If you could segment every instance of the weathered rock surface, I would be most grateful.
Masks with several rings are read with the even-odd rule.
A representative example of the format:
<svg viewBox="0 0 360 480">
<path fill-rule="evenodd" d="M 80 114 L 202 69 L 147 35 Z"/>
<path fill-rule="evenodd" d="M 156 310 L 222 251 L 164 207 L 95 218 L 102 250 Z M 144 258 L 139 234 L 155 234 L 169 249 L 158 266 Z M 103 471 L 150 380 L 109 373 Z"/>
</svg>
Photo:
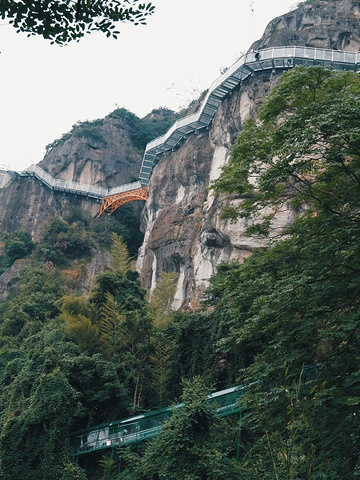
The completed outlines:
<svg viewBox="0 0 360 480">
<path fill-rule="evenodd" d="M 208 285 L 208 281 L 219 263 L 240 260 L 249 255 L 252 249 L 264 244 L 264 239 L 249 238 L 245 236 L 246 224 L 241 220 L 234 224 L 229 221 L 220 218 L 223 207 L 232 204 L 237 204 L 241 199 L 217 196 L 209 189 L 212 180 L 219 176 L 221 166 L 226 163 L 230 148 L 241 129 L 242 122 L 255 112 L 278 77 L 271 73 L 262 73 L 244 85 L 242 89 L 238 88 L 222 102 L 209 131 L 205 130 L 192 136 L 176 151 L 162 157 L 154 169 L 149 186 L 149 194 L 143 214 L 143 222 L 145 229 L 145 239 L 139 255 L 138 266 L 144 286 L 154 288 L 161 272 L 175 272 L 179 274 L 176 296 L 176 307 L 197 308 L 203 291 Z M 277 220 L 281 225 L 287 224 L 294 217 L 289 209 Z"/>
<path fill-rule="evenodd" d="M 154 289 L 161 272 L 178 272 L 176 307 L 197 308 L 202 294 L 218 264 L 223 261 L 240 261 L 256 247 L 264 244 L 263 239 L 245 236 L 246 224 L 241 220 L 234 224 L 220 218 L 223 206 L 240 204 L 241 198 L 231 198 L 220 195 L 216 197 L 208 189 L 212 180 L 219 176 L 221 166 L 227 162 L 231 145 L 240 132 L 243 121 L 250 116 L 254 116 L 265 97 L 276 81 L 278 74 L 264 72 L 249 79 L 222 102 L 208 131 L 203 131 L 190 137 L 178 150 L 162 157 L 154 169 L 149 186 L 149 196 L 144 209 L 143 222 L 145 237 L 137 264 L 144 285 Z M 360 2 L 352 0 L 320 0 L 304 5 L 296 10 L 275 19 L 268 25 L 262 38 L 252 45 L 252 49 L 283 45 L 301 45 L 334 49 L 359 50 Z M 293 211 L 284 209 L 278 216 L 274 226 L 276 230 L 293 221 Z"/>
<path fill-rule="evenodd" d="M 28 262 L 21 260 L 17 260 L 10 268 L 0 275 L 0 303 L 5 301 L 14 289 L 16 288 L 18 280 L 23 270 L 26 266 Z"/>
<path fill-rule="evenodd" d="M 107 187 L 112 187 L 129 182 L 131 177 L 138 177 L 142 158 L 141 152 L 135 150 L 129 136 L 129 128 L 124 119 L 109 115 L 100 124 L 88 129 L 84 128 L 84 135 L 74 135 L 65 141 L 54 147 L 39 165 L 54 177 L 76 182 Z"/>
<path fill-rule="evenodd" d="M 279 46 L 298 45 L 313 47 L 334 49 L 350 51 L 358 51 L 360 43 L 360 32 L 359 28 L 360 16 L 360 0 L 314 0 L 289 13 L 278 17 L 271 21 L 266 28 L 262 38 L 253 44 L 251 48 L 256 49 Z"/>
</svg>

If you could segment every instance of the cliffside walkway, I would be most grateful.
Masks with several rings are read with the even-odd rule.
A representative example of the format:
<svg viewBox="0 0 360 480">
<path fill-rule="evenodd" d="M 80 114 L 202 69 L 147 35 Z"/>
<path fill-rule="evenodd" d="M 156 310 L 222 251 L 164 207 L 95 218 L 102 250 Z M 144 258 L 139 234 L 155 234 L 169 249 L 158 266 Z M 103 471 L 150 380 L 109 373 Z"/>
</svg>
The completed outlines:
<svg viewBox="0 0 360 480">
<path fill-rule="evenodd" d="M 162 427 L 163 422 L 172 415 L 174 406 L 138 415 L 118 421 L 114 421 L 76 432 L 71 435 L 71 444 L 73 455 L 76 457 L 104 450 L 113 449 L 118 446 L 122 446 L 145 441 L 150 439 L 158 435 Z M 220 417 L 231 415 L 240 411 L 238 400 L 244 395 L 248 388 L 243 386 L 237 386 L 216 392 L 208 396 L 209 401 L 216 404 L 217 413 Z M 174 408 L 181 408 L 182 404 L 178 404 Z"/>
<path fill-rule="evenodd" d="M 282 71 L 290 69 L 298 65 L 318 65 L 331 67 L 335 69 L 344 69 L 360 72 L 360 52 L 352 52 L 297 46 L 283 46 L 248 52 L 242 56 L 217 79 L 212 83 L 198 112 L 179 120 L 163 135 L 148 143 L 145 150 L 139 176 L 139 181 L 122 185 L 109 189 L 95 186 L 55 179 L 35 164 L 17 175 L 33 175 L 49 187 L 55 190 L 92 197 L 102 201 L 99 215 L 105 212 L 111 213 L 124 203 L 134 200 L 146 200 L 148 183 L 154 166 L 158 160 L 160 155 L 179 147 L 190 134 L 209 127 L 214 116 L 222 100 L 249 77 L 263 71 Z"/>
<path fill-rule="evenodd" d="M 147 187 L 142 186 L 139 181 L 121 185 L 110 189 L 93 185 L 57 179 L 52 176 L 37 165 L 33 165 L 21 172 L 5 171 L 0 169 L 0 189 L 1 187 L 2 174 L 24 177 L 28 177 L 32 176 L 37 178 L 45 185 L 55 191 L 85 196 L 99 200 L 102 200 L 100 215 L 107 210 L 111 213 L 121 205 L 127 202 L 135 200 L 146 200 L 147 192 Z"/>
</svg>

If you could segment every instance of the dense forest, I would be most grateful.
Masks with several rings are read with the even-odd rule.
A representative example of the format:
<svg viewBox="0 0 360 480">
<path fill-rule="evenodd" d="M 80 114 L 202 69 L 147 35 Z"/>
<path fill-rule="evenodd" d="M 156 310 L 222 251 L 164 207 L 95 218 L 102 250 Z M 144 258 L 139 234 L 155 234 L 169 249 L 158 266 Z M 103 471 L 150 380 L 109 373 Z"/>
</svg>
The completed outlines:
<svg viewBox="0 0 360 480">
<path fill-rule="evenodd" d="M 213 187 L 216 192 L 235 194 L 243 199 L 239 209 L 224 211 L 224 216 L 243 219 L 248 225 L 248 235 L 269 237 L 267 247 L 256 250 L 243 263 L 220 264 L 204 297 L 202 311 L 173 311 L 171 307 L 175 294 L 176 274 L 165 271 L 151 296 L 141 287 L 132 260 L 141 241 L 137 228 L 138 220 L 129 206 L 97 228 L 77 211 L 68 219 L 54 218 L 35 244 L 26 231 L 2 236 L 3 252 L 1 267 L 4 271 L 17 261 L 25 264 L 16 288 L 0 307 L 0 479 L 55 480 L 116 479 L 259 480 L 360 479 L 359 438 L 360 372 L 359 368 L 360 232 L 360 78 L 356 73 L 313 67 L 297 67 L 282 76 L 255 118 L 247 122 L 233 147 L 230 161 Z M 71 455 L 69 436 L 73 431 L 180 402 L 184 403 L 165 423 L 160 434 L 153 440 L 128 449 L 118 449 L 114 458 L 101 456 L 84 465 L 77 465 Z M 209 392 L 238 384 L 250 386 L 246 395 L 241 398 L 240 414 L 220 419 L 205 397 Z M 81 269 L 92 249 L 110 249 L 112 267 L 97 276 L 88 292 L 79 292 L 75 268 Z M 284 208 L 296 211 L 296 220 L 282 232 L 273 231 L 275 215 Z"/>
</svg>

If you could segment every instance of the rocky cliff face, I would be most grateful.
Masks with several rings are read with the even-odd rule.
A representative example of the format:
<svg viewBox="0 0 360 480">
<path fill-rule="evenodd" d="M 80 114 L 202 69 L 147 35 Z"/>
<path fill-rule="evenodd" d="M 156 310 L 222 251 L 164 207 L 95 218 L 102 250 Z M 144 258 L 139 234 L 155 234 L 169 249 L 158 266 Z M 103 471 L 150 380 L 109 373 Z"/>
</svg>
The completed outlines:
<svg viewBox="0 0 360 480">
<path fill-rule="evenodd" d="M 162 157 L 154 169 L 149 186 L 149 196 L 144 210 L 143 219 L 145 238 L 138 261 L 138 268 L 141 273 L 143 283 L 149 288 L 154 288 L 161 272 L 178 272 L 178 279 L 175 306 L 185 308 L 197 308 L 203 291 L 208 285 L 208 281 L 219 262 L 240 261 L 249 254 L 253 248 L 263 244 L 263 240 L 244 236 L 246 226 L 242 220 L 234 224 L 221 218 L 221 212 L 224 206 L 238 204 L 242 199 L 214 195 L 208 189 L 212 180 L 218 177 L 221 166 L 227 162 L 231 145 L 241 130 L 241 125 L 246 118 L 253 116 L 276 81 L 277 74 L 264 72 L 249 79 L 222 102 L 209 129 L 193 135 L 177 150 Z M 359 50 L 360 2 L 348 0 L 320 0 L 306 3 L 296 10 L 275 19 L 269 24 L 262 38 L 250 47 L 256 49 L 281 45 L 302 45 L 332 49 Z M 293 212 L 285 209 L 277 218 L 275 228 L 281 228 L 293 220 Z"/>
<path fill-rule="evenodd" d="M 43 169 L 54 177 L 66 180 L 107 187 L 111 187 L 132 181 L 139 173 L 142 157 L 141 152 L 133 146 L 130 137 L 129 127 L 125 120 L 114 115 L 110 115 L 103 120 L 94 122 L 87 122 L 75 129 L 74 134 L 65 135 L 62 139 L 55 141 L 49 152 L 39 164 Z M 0 230 L 11 232 L 22 230 L 30 231 L 36 241 L 44 225 L 55 216 L 66 218 L 74 208 L 81 209 L 88 217 L 93 217 L 99 213 L 99 202 L 82 196 L 65 195 L 60 192 L 54 192 L 35 178 L 29 177 L 14 176 L 10 182 L 0 190 Z"/>
<path fill-rule="evenodd" d="M 214 196 L 213 192 L 208 190 L 212 180 L 219 176 L 221 166 L 226 163 L 230 148 L 241 129 L 242 122 L 249 116 L 254 114 L 276 80 L 276 75 L 264 73 L 255 77 L 240 89 L 236 90 L 222 102 L 209 130 L 205 130 L 192 136 L 176 151 L 162 157 L 154 169 L 149 186 L 149 195 L 144 209 L 143 220 L 145 228 L 145 237 L 138 261 L 138 266 L 144 285 L 149 288 L 154 288 L 161 271 L 179 273 L 176 297 L 176 307 L 184 307 L 197 308 L 202 293 L 208 285 L 208 281 L 219 263 L 240 260 L 249 255 L 252 249 L 263 244 L 264 240 L 245 237 L 246 224 L 241 220 L 234 224 L 220 218 L 223 207 L 232 204 L 237 204 L 241 199 L 222 196 Z M 292 213 L 289 209 L 277 220 L 282 226 L 292 220 Z"/>
<path fill-rule="evenodd" d="M 112 187 L 129 182 L 131 178 L 138 176 L 142 159 L 142 153 L 135 149 L 130 137 L 129 126 L 124 118 L 118 117 L 114 114 L 111 114 L 103 120 L 98 120 L 94 122 L 87 122 L 73 127 L 74 132 L 68 139 L 55 141 L 54 145 L 39 166 L 56 178 L 105 187 Z"/>
<path fill-rule="evenodd" d="M 299 45 L 312 47 L 336 49 L 350 51 L 358 51 L 360 43 L 360 32 L 359 28 L 360 16 L 360 0 L 311 0 L 303 3 L 301 7 L 287 14 L 276 18 L 269 23 L 261 39 L 254 43 L 251 48 L 258 49 L 278 46 Z"/>
</svg>

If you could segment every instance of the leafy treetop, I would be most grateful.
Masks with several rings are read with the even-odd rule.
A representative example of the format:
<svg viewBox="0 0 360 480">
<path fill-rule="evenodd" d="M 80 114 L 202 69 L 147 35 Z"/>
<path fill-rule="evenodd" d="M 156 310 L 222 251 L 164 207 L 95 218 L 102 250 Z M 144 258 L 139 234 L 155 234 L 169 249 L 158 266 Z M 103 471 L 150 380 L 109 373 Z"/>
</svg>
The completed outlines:
<svg viewBox="0 0 360 480">
<path fill-rule="evenodd" d="M 115 26 L 118 21 L 129 21 L 137 25 L 146 23 L 146 17 L 152 14 L 155 7 L 150 3 L 138 3 L 138 0 L 75 0 L 25 0 L 21 1 L 3 0 L 0 4 L 0 17 L 9 19 L 18 32 L 26 32 L 30 35 L 40 35 L 54 43 L 65 44 L 73 40 L 79 40 L 84 34 L 93 31 L 99 31 L 104 33 L 109 37 L 117 38 L 118 31 Z"/>
</svg>

